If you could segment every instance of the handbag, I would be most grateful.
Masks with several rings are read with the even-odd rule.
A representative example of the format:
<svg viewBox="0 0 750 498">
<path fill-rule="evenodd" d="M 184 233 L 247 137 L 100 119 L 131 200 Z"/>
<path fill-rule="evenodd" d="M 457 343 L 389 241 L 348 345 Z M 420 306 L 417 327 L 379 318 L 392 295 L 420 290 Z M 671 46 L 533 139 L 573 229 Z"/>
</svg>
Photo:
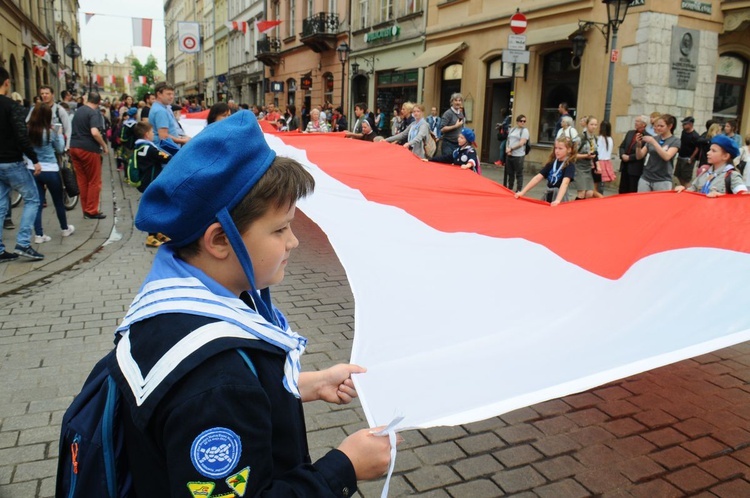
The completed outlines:
<svg viewBox="0 0 750 498">
<path fill-rule="evenodd" d="M 71 168 L 66 165 L 60 168 L 64 189 L 69 197 L 74 197 L 80 195 L 80 190 L 77 181 L 75 173 L 72 168 Z"/>
</svg>

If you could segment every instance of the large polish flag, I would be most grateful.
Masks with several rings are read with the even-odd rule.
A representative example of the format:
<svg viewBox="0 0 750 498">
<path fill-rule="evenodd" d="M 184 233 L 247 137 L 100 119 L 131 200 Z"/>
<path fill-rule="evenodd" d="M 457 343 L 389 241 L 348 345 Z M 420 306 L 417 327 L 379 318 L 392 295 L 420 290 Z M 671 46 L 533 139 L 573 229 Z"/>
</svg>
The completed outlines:
<svg viewBox="0 0 750 498">
<path fill-rule="evenodd" d="M 326 232 L 346 271 L 355 299 L 355 332 L 351 361 L 367 367 L 367 373 L 354 378 L 370 426 L 386 425 L 402 416 L 396 430 L 468 423 L 580 391 L 670 363 L 750 340 L 750 294 L 747 283 L 750 272 L 750 196 L 732 195 L 713 200 L 699 194 L 667 192 L 623 195 L 553 207 L 532 199 L 515 199 L 507 189 L 474 173 L 447 165 L 422 162 L 400 146 L 343 139 L 341 134 L 266 133 L 266 138 L 278 155 L 292 157 L 306 166 L 316 179 L 315 194 L 298 204 Z"/>
</svg>

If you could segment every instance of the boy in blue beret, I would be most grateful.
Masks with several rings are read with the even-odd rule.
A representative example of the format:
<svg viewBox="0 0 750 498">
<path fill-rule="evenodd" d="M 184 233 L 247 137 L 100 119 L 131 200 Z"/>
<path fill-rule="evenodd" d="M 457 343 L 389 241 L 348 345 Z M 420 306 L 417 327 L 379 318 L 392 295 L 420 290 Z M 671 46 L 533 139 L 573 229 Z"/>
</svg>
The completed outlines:
<svg viewBox="0 0 750 498">
<path fill-rule="evenodd" d="M 428 160 L 434 162 L 438 162 L 456 165 L 464 169 L 470 169 L 476 173 L 481 174 L 480 162 L 477 155 L 475 141 L 476 137 L 474 131 L 468 128 L 462 128 L 458 137 L 458 148 L 454 150 L 451 154 L 435 156 Z M 426 158 L 422 161 L 428 161 Z"/>
<path fill-rule="evenodd" d="M 143 193 L 135 223 L 143 231 L 166 234 L 171 240 L 158 249 L 151 271 L 117 331 L 117 362 L 109 367 L 123 395 L 122 417 L 126 450 L 136 496 L 350 496 L 356 490 L 357 480 L 377 478 L 386 472 L 390 459 L 389 438 L 375 436 L 367 429 L 356 432 L 313 464 L 310 459 L 306 438 L 302 402 L 319 399 L 338 404 L 350 402 L 357 395 L 350 374 L 365 372 L 364 368 L 346 363 L 321 371 L 300 373 L 300 357 L 308 341 L 290 329 L 284 316 L 271 302 L 269 287 L 282 281 L 290 252 L 299 244 L 291 229 L 296 200 L 312 192 L 315 181 L 298 162 L 277 156 L 268 146 L 253 113 L 241 111 L 204 129 L 188 143 Z"/>
<path fill-rule="evenodd" d="M 676 187 L 675 191 L 680 192 L 684 190 L 703 193 L 708 197 L 715 197 L 728 194 L 747 194 L 748 190 L 741 175 L 735 168 L 733 162 L 741 152 L 733 140 L 725 135 L 717 135 L 711 139 L 707 157 L 709 167 L 698 175 L 687 188 L 681 185 Z"/>
</svg>

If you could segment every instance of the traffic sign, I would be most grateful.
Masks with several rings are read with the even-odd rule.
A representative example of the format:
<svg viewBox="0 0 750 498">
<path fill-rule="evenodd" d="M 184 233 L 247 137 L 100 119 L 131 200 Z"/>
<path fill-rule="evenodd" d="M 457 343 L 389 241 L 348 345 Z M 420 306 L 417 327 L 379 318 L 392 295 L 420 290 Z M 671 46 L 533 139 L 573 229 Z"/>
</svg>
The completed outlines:
<svg viewBox="0 0 750 498">
<path fill-rule="evenodd" d="M 507 48 L 513 50 L 526 50 L 526 35 L 508 35 L 508 41 Z"/>
<path fill-rule="evenodd" d="M 521 64 L 528 64 L 530 61 L 530 52 L 526 50 L 513 50 L 507 49 L 502 51 L 502 59 L 504 63 Z"/>
<path fill-rule="evenodd" d="M 526 31 L 527 25 L 527 20 L 526 16 L 519 12 L 516 12 L 510 19 L 510 25 L 511 29 L 514 33 L 518 35 L 522 34 Z"/>
</svg>

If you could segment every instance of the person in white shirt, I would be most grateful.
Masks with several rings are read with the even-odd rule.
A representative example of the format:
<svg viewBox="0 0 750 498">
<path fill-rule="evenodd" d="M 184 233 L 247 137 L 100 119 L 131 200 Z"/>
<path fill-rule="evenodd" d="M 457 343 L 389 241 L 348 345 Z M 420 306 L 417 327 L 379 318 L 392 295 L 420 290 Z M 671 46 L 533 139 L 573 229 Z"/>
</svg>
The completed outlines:
<svg viewBox="0 0 750 498">
<path fill-rule="evenodd" d="M 509 131 L 506 143 L 506 164 L 505 166 L 507 173 L 505 177 L 507 181 L 506 187 L 513 191 L 516 183 L 516 192 L 522 190 L 523 184 L 523 177 L 524 159 L 526 154 L 525 149 L 527 143 L 530 137 L 529 132 L 526 126 L 527 119 L 525 115 L 521 114 L 516 119 L 516 126 Z"/>
</svg>

